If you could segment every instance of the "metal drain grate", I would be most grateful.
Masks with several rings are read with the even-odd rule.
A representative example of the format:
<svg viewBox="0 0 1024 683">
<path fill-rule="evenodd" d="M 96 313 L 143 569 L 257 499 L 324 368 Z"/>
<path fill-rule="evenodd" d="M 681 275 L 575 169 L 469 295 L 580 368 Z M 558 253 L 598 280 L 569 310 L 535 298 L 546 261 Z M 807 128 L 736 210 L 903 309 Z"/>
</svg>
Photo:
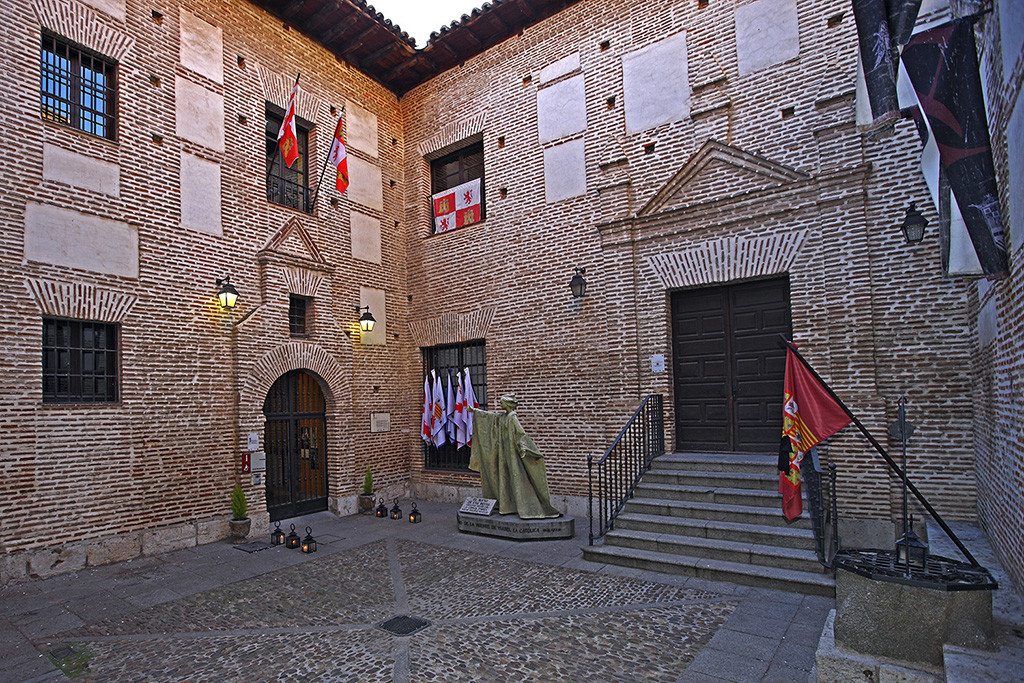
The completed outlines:
<svg viewBox="0 0 1024 683">
<path fill-rule="evenodd" d="M 232 546 L 237 549 L 242 550 L 248 553 L 254 553 L 271 547 L 270 545 L 262 541 L 253 541 L 242 544 Z"/>
<path fill-rule="evenodd" d="M 378 628 L 393 635 L 402 636 L 406 636 L 411 635 L 429 626 L 431 622 L 421 619 L 405 615 L 398 615 L 377 625 Z"/>
</svg>

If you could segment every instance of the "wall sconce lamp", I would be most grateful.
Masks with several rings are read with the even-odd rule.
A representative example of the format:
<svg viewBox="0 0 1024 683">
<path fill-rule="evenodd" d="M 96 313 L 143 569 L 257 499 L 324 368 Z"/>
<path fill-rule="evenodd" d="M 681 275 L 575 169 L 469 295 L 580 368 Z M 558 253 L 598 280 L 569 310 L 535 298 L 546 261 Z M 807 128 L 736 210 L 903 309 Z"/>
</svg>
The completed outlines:
<svg viewBox="0 0 1024 683">
<path fill-rule="evenodd" d="M 569 284 L 571 290 L 574 298 L 583 298 L 586 294 L 587 283 L 583 276 L 586 272 L 584 267 L 576 267 L 575 272 Z"/>
<path fill-rule="evenodd" d="M 917 210 L 914 202 L 911 202 L 907 208 L 904 220 L 900 228 L 904 235 L 907 244 L 913 244 L 922 242 L 925 228 L 928 224 L 928 220 Z"/>
<path fill-rule="evenodd" d="M 356 313 L 365 309 L 365 312 L 360 316 L 359 321 L 360 330 L 367 333 L 372 332 L 375 323 L 375 319 L 369 311 L 369 306 L 356 306 Z"/>
<path fill-rule="evenodd" d="M 216 283 L 220 288 L 217 296 L 223 309 L 231 309 L 235 307 L 239 295 L 237 291 L 230 283 L 230 276 L 226 276 L 222 279 L 217 279 Z"/>
</svg>

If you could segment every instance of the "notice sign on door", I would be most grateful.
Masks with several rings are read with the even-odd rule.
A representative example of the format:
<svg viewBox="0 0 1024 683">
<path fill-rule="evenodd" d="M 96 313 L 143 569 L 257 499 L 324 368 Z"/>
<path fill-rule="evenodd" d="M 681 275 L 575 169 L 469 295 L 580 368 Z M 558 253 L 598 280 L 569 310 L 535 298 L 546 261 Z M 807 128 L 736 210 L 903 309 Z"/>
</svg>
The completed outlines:
<svg viewBox="0 0 1024 683">
<path fill-rule="evenodd" d="M 386 412 L 380 413 L 371 413 L 371 433 L 391 432 L 391 420 L 390 413 Z"/>
</svg>

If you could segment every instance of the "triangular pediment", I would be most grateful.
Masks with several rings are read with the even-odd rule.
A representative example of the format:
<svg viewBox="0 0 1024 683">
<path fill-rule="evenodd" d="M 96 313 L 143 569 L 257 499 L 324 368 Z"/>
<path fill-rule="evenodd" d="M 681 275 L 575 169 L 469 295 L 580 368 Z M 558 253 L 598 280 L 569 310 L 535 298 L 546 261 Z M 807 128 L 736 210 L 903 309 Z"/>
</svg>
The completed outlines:
<svg viewBox="0 0 1024 683">
<path fill-rule="evenodd" d="M 293 256 L 303 260 L 311 261 L 320 264 L 326 263 L 318 248 L 315 241 L 297 217 L 292 217 L 279 229 L 273 234 L 260 251 L 265 252 L 271 252 Z"/>
<path fill-rule="evenodd" d="M 637 216 L 645 216 L 727 197 L 732 197 L 808 179 L 809 175 L 738 148 L 709 139 L 668 181 L 639 212 Z"/>
</svg>

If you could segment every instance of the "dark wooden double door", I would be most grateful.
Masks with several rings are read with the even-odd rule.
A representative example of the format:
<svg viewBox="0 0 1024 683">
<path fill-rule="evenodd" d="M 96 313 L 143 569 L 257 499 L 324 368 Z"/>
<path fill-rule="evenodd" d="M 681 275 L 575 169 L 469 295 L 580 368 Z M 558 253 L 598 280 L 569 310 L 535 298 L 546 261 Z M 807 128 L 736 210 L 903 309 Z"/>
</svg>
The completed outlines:
<svg viewBox="0 0 1024 683">
<path fill-rule="evenodd" d="M 682 451 L 777 453 L 782 427 L 782 402 L 786 352 L 779 345 L 779 334 L 791 337 L 791 324 L 788 277 L 674 292 L 671 297 L 672 313 L 676 449 Z"/>
<path fill-rule="evenodd" d="M 325 425 L 325 398 L 315 377 L 308 372 L 297 370 L 285 374 L 276 381 L 268 393 L 263 406 L 265 421 L 264 443 L 267 457 L 266 486 L 267 507 L 272 521 L 327 509 L 327 479 Z"/>
</svg>

